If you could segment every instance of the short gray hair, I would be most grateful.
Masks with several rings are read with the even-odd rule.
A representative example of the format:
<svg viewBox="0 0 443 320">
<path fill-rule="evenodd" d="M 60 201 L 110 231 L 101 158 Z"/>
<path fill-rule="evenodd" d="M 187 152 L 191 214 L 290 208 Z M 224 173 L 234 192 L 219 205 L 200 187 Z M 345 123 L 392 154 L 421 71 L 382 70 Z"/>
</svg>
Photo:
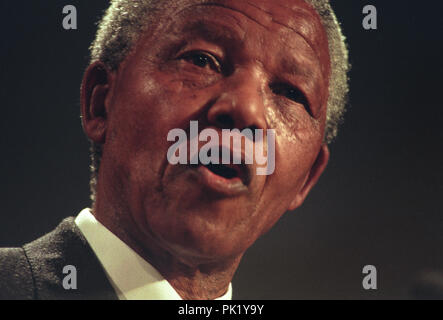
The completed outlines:
<svg viewBox="0 0 443 320">
<path fill-rule="evenodd" d="M 134 46 L 140 36 L 150 24 L 150 19 L 168 3 L 173 0 L 111 0 L 111 4 L 100 21 L 95 39 L 90 46 L 91 56 L 91 63 L 101 61 L 111 70 L 116 70 Z M 324 136 L 324 142 L 329 144 L 337 135 L 339 125 L 342 121 L 349 89 L 348 82 L 348 72 L 350 68 L 348 57 L 348 51 L 341 27 L 331 6 L 329 0 L 304 0 L 315 8 L 320 17 L 328 38 L 331 69 L 326 125 Z M 91 178 L 90 182 L 91 192 L 91 199 L 94 203 L 102 149 L 99 144 L 91 143 Z"/>
</svg>

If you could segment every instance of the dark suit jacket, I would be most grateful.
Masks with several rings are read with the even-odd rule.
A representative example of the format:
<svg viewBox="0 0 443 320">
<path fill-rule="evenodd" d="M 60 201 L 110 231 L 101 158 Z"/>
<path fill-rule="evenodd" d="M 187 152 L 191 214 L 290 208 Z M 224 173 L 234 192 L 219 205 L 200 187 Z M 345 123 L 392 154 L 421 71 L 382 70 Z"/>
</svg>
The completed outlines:
<svg viewBox="0 0 443 320">
<path fill-rule="evenodd" d="M 118 298 L 101 265 L 79 229 L 75 224 L 74 218 L 70 217 L 62 221 L 60 225 L 53 231 L 35 241 L 18 248 L 0 248 L 0 299 L 19 299 L 23 300 L 34 299 L 73 299 L 118 299 Z M 63 273 L 63 268 L 68 265 L 73 265 L 77 271 L 77 290 L 66 290 L 63 286 L 63 279 L 68 275 Z"/>
</svg>

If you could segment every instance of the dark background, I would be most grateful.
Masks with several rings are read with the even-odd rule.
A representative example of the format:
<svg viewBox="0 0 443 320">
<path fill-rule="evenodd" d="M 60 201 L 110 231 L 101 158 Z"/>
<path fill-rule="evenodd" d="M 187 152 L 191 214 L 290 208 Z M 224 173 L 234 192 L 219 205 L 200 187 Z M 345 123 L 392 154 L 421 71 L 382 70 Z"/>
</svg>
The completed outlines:
<svg viewBox="0 0 443 320">
<path fill-rule="evenodd" d="M 247 253 L 233 281 L 235 299 L 398 299 L 410 298 L 411 285 L 423 270 L 443 270 L 443 241 L 442 182 L 443 174 L 442 91 L 442 61 L 441 4 L 437 1 L 385 1 L 337 0 L 332 3 L 348 37 L 352 64 L 350 105 L 336 142 L 331 145 L 332 157 L 328 169 L 301 209 L 285 215 L 273 230 L 255 244 Z M 22 245 L 51 230 L 66 216 L 73 216 L 89 204 L 89 145 L 82 132 L 79 114 L 79 90 L 82 74 L 88 63 L 88 47 L 94 36 L 95 24 L 109 2 L 101 0 L 88 1 L 60 0 L 20 1 L 2 0 L 0 7 L 1 18 L 0 139 L 1 208 L 0 213 L 0 247 Z M 376 265 L 378 272 L 378 291 L 365 291 L 362 287 L 362 267 L 369 264 Z M 367 31 L 362 28 L 362 8 L 368 3 L 378 8 L 378 31 Z M 62 27 L 62 8 L 70 3 L 78 9 L 78 30 L 65 31 Z"/>
</svg>

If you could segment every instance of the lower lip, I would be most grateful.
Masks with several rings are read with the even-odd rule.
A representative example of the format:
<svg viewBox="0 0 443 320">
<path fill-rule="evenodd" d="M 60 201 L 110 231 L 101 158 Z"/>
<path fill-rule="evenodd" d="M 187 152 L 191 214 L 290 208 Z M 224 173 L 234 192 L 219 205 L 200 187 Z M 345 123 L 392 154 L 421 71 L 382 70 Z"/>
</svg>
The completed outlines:
<svg viewBox="0 0 443 320">
<path fill-rule="evenodd" d="M 193 170 L 199 175 L 201 183 L 210 189 L 220 194 L 228 196 L 234 196 L 239 195 L 246 192 L 248 189 L 239 177 L 236 177 L 231 179 L 227 179 L 218 175 L 214 173 L 204 166 L 199 166 Z"/>
</svg>

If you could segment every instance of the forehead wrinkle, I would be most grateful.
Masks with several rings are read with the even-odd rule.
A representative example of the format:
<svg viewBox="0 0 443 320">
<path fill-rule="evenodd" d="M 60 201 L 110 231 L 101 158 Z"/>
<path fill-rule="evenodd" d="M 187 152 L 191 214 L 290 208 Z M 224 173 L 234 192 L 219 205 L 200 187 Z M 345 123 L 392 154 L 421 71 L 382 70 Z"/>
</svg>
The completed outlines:
<svg viewBox="0 0 443 320">
<path fill-rule="evenodd" d="M 271 12 L 264 9 L 254 3 L 250 2 L 251 1 L 246 1 L 246 3 L 258 9 L 259 10 L 264 12 L 269 15 L 273 15 L 272 14 Z"/>
<path fill-rule="evenodd" d="M 203 3 L 196 3 L 181 9 L 175 12 L 173 15 L 176 16 L 191 8 L 202 6 L 219 6 L 224 8 L 231 9 L 223 5 L 215 4 L 211 3 L 207 3 L 201 2 Z M 235 20 L 236 20 L 237 25 L 241 28 L 240 21 L 237 17 L 233 16 L 231 17 Z"/>
<path fill-rule="evenodd" d="M 214 6 L 223 8 L 231 10 L 236 12 L 255 22 L 267 30 L 269 30 L 269 27 L 265 25 L 253 17 L 237 9 L 224 4 L 211 2 L 207 2 L 209 3 L 202 3 L 199 5 L 206 6 Z"/>
<path fill-rule="evenodd" d="M 314 44 L 307 34 L 315 32 L 309 32 L 308 28 L 303 28 L 300 30 L 298 30 L 285 23 L 282 22 L 275 18 L 272 12 L 265 9 L 254 3 L 250 1 L 246 1 L 246 3 L 265 13 L 270 16 L 270 19 L 272 22 L 282 26 L 294 32 L 300 36 L 306 43 L 314 53 L 315 57 L 317 58 L 317 62 L 321 65 L 321 60 L 320 53 L 314 49 Z M 307 7 L 300 6 L 300 4 L 292 6 L 288 6 L 278 2 L 274 3 L 285 11 L 289 10 L 294 12 L 294 16 L 299 16 L 303 20 L 307 20 L 302 16 L 305 15 L 311 16 L 314 18 L 318 16 L 318 14 L 308 3 L 304 2 L 303 3 Z M 317 27 L 323 28 L 323 24 L 318 25 L 317 23 L 310 23 L 309 25 L 310 27 L 319 28 Z M 286 41 L 282 43 L 286 46 Z M 300 31 L 307 31 L 304 33 Z"/>
<path fill-rule="evenodd" d="M 197 35 L 203 37 L 207 41 L 214 42 L 221 40 L 231 40 L 239 42 L 242 42 L 244 38 L 244 34 L 240 34 L 240 32 L 226 26 L 222 24 L 217 21 L 209 21 L 204 18 L 202 19 L 197 19 L 191 22 L 189 26 L 186 26 L 183 30 L 183 32 L 188 32 L 193 35 Z"/>
<path fill-rule="evenodd" d="M 311 48 L 312 50 L 313 48 L 313 46 L 311 42 L 306 36 L 298 32 L 298 31 L 291 27 L 281 22 L 274 18 L 273 14 L 269 11 L 264 9 L 257 5 L 249 1 L 246 1 L 248 4 L 269 15 L 272 22 L 282 26 L 290 30 L 299 34 Z M 285 9 L 288 9 L 293 10 L 293 8 L 287 7 L 280 4 L 276 4 Z M 309 11 L 302 9 L 303 10 L 307 12 Z"/>
<path fill-rule="evenodd" d="M 311 48 L 315 53 L 313 42 L 312 44 L 312 42 L 307 35 L 304 34 L 300 32 L 294 28 L 282 22 L 275 18 L 272 12 L 265 9 L 250 1 L 246 1 L 246 3 L 265 13 L 270 16 L 270 20 L 275 23 L 284 27 L 300 35 Z M 294 7 L 287 6 L 280 3 L 276 3 L 277 5 L 285 10 L 298 11 L 297 12 L 296 14 L 294 11 L 294 16 L 304 14 L 312 16 L 314 14 L 313 13 L 310 9 L 298 6 L 295 10 Z M 316 54 L 318 58 L 318 54 L 316 53 Z M 309 4 L 304 3 L 307 5 Z"/>
<path fill-rule="evenodd" d="M 298 34 L 304 41 L 308 46 L 312 52 L 313 52 L 318 63 L 321 65 L 320 60 L 321 62 L 320 55 L 315 49 L 311 41 L 309 40 L 307 36 L 299 32 L 293 28 L 283 23 L 273 19 L 273 22 L 280 25 L 285 27 Z M 290 46 L 285 43 L 284 43 L 286 46 L 292 49 Z"/>
</svg>

